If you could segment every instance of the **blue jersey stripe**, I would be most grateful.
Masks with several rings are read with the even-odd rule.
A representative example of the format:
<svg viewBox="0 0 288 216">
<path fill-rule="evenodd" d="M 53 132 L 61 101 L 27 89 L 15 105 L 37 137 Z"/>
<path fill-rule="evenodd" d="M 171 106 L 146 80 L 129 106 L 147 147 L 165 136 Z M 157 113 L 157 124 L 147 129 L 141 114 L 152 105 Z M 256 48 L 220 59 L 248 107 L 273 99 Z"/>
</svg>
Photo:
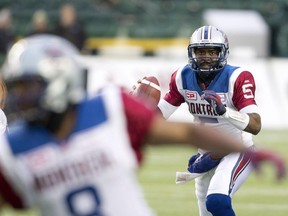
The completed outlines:
<svg viewBox="0 0 288 216">
<path fill-rule="evenodd" d="M 87 101 L 80 106 L 78 114 L 78 120 L 74 131 L 77 132 L 81 131 L 100 124 L 106 121 L 108 117 L 106 111 L 104 103 L 103 97 L 104 96 L 100 95 L 91 100 Z"/>
<path fill-rule="evenodd" d="M 55 142 L 55 141 L 49 132 L 45 129 L 41 127 L 35 125 L 31 125 L 27 123 L 23 123 L 10 127 L 8 135 L 7 133 L 7 138 L 12 152 L 16 155 L 34 148 L 36 148 L 41 145 L 50 142 Z"/>
<path fill-rule="evenodd" d="M 208 88 L 208 90 L 212 90 L 216 92 L 220 92 L 224 93 L 228 92 L 229 84 L 229 79 L 232 74 L 238 67 L 230 66 L 231 65 L 226 65 L 224 69 L 219 73 L 215 76 L 214 80 L 211 83 Z M 181 72 L 181 77 L 183 88 L 188 90 L 195 91 L 196 91 L 201 95 L 203 90 L 201 88 L 197 81 L 197 72 L 191 69 L 190 65 L 188 63 L 183 69 Z"/>
<path fill-rule="evenodd" d="M 51 133 L 42 127 L 25 123 L 18 124 L 11 127 L 7 136 L 8 141 L 13 154 L 20 154 L 49 143 L 57 144 L 59 141 L 55 140 Z M 102 95 L 89 100 L 84 102 L 77 107 L 77 118 L 74 130 L 71 134 L 78 133 L 84 130 L 101 124 L 107 120 L 107 114 L 105 108 L 105 106 Z"/>
</svg>

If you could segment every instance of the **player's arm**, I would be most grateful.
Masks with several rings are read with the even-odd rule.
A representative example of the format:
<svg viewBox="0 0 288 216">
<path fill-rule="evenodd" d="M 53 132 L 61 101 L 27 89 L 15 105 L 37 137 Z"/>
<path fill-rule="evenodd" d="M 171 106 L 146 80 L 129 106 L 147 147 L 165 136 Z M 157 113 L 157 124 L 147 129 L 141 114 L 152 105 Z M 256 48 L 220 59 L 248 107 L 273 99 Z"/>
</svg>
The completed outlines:
<svg viewBox="0 0 288 216">
<path fill-rule="evenodd" d="M 243 126 L 243 130 L 247 132 L 251 133 L 255 135 L 259 133 L 261 129 L 261 117 L 258 112 L 258 108 L 255 99 L 255 94 L 256 86 L 255 81 L 253 76 L 250 72 L 246 71 L 242 71 L 235 81 L 233 89 L 234 94 L 233 95 L 232 100 L 234 105 L 239 112 L 243 116 L 248 115 L 246 128 L 244 124 Z"/>
<path fill-rule="evenodd" d="M 220 96 L 214 91 L 208 90 L 203 91 L 201 98 L 207 100 L 217 113 L 237 128 L 255 135 L 258 134 L 261 129 L 261 118 L 258 113 L 258 109 L 255 100 L 255 84 L 254 79 L 251 73 L 244 71 L 234 80 L 230 81 L 233 89 L 233 95 L 232 100 L 236 110 L 229 107 L 226 107 L 222 104 Z"/>
<path fill-rule="evenodd" d="M 250 111 L 246 112 L 234 110 L 228 107 L 226 107 L 225 110 L 226 110 L 224 114 L 222 116 L 230 123 L 239 129 L 250 133 L 254 135 L 256 135 L 260 132 L 261 128 L 261 118 L 259 114 L 255 112 L 254 114 L 253 111 L 249 112 Z"/>
<path fill-rule="evenodd" d="M 244 130 L 245 131 L 250 133 L 254 135 L 256 135 L 260 132 L 261 128 L 261 118 L 259 114 L 257 113 L 247 113 L 248 117 L 249 115 L 249 120 L 248 124 Z"/>
<path fill-rule="evenodd" d="M 249 157 L 253 166 L 257 169 L 261 169 L 258 167 L 262 164 L 260 163 L 269 162 L 274 165 L 274 167 L 277 171 L 276 176 L 280 179 L 286 177 L 286 166 L 284 161 L 281 155 L 280 156 L 276 153 L 268 150 L 254 149 L 247 149 L 242 142 L 238 141 L 234 139 L 228 135 L 216 130 L 208 126 L 183 123 L 172 122 L 166 121 L 163 118 L 156 115 L 152 120 L 150 128 L 148 132 L 147 141 L 152 144 L 171 144 L 184 143 L 192 145 L 194 147 L 205 149 L 217 153 L 220 158 L 230 153 L 234 152 L 238 152 L 245 153 L 245 157 Z"/>
<path fill-rule="evenodd" d="M 148 134 L 147 138 L 147 142 L 153 144 L 172 144 L 179 143 L 188 144 L 196 148 L 200 148 L 215 152 L 217 152 L 220 156 L 225 155 L 232 152 L 242 152 L 246 150 L 246 147 L 240 142 L 226 134 L 220 133 L 217 129 L 207 126 L 177 122 L 173 122 L 167 121 L 156 114 L 151 123 Z"/>
<path fill-rule="evenodd" d="M 169 85 L 169 91 L 165 94 L 164 98 L 162 98 L 158 104 L 158 111 L 159 109 L 165 119 L 168 119 L 177 109 L 181 104 L 185 102 L 185 100 L 178 90 L 177 83 L 177 74 L 178 70 L 171 75 L 171 77 Z"/>
</svg>

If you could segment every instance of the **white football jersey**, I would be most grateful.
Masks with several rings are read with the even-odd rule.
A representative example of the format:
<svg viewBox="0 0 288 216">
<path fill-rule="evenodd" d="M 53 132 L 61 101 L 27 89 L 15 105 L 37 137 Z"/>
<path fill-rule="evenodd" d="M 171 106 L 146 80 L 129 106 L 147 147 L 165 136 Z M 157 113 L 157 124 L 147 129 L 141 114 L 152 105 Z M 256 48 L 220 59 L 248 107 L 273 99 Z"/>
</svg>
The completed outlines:
<svg viewBox="0 0 288 216">
<path fill-rule="evenodd" d="M 203 90 L 197 80 L 197 76 L 195 71 L 191 70 L 190 65 L 185 65 L 184 67 L 180 68 L 173 74 L 171 78 L 169 91 L 164 98 L 160 100 L 158 106 L 165 118 L 169 118 L 172 113 L 183 103 L 188 104 L 188 110 L 193 116 L 195 122 L 206 124 L 213 126 L 243 141 L 244 144 L 248 147 L 253 145 L 252 134 L 242 131 L 238 129 L 221 116 L 220 117 L 206 100 L 201 99 L 202 92 Z M 259 113 L 259 111 L 255 101 L 255 84 L 253 76 L 250 72 L 242 68 L 226 65 L 221 73 L 217 74 L 214 79 L 210 84 L 207 89 L 216 92 L 220 97 L 223 104 L 233 110 L 245 113 Z"/>
<path fill-rule="evenodd" d="M 71 135 L 64 141 L 60 143 L 52 137 L 50 133 L 42 128 L 23 125 L 13 129 L 8 137 L 4 136 L 0 137 L 0 163 L 3 173 L 27 206 L 38 206 L 44 216 L 93 216 L 149 216 L 154 215 L 148 206 L 137 180 L 135 172 L 138 166 L 135 154 L 131 147 L 120 92 L 119 87 L 110 87 L 103 90 L 101 94 L 81 104 L 78 111 L 76 125 Z"/>
</svg>

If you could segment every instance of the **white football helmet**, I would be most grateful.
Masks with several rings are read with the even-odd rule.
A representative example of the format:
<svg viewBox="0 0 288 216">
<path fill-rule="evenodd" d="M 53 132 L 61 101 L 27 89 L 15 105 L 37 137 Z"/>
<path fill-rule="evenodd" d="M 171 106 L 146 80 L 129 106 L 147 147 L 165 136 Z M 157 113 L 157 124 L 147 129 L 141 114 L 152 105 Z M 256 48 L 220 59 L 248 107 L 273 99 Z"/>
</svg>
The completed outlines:
<svg viewBox="0 0 288 216">
<path fill-rule="evenodd" d="M 229 43 L 226 34 L 221 30 L 213 26 L 203 26 L 194 31 L 194 32 L 190 38 L 188 49 L 189 64 L 190 64 L 192 70 L 195 70 L 199 75 L 206 76 L 212 75 L 216 73 L 222 69 L 227 63 L 227 59 L 229 54 Z M 196 48 L 219 48 L 219 54 L 216 63 L 211 65 L 210 69 L 201 69 L 199 62 L 200 62 L 200 58 L 208 58 L 206 57 L 196 57 L 195 52 Z"/>
<path fill-rule="evenodd" d="M 32 121 L 38 118 L 46 112 L 63 113 L 70 104 L 77 104 L 82 100 L 85 94 L 85 82 L 86 76 L 84 72 L 84 68 L 78 63 L 79 53 L 77 49 L 71 43 L 64 39 L 53 35 L 44 34 L 31 36 L 20 40 L 13 45 L 7 54 L 7 57 L 2 68 L 2 76 L 7 86 L 8 92 L 5 109 L 9 121 L 9 115 L 13 115 L 18 118 L 20 116 Z"/>
</svg>

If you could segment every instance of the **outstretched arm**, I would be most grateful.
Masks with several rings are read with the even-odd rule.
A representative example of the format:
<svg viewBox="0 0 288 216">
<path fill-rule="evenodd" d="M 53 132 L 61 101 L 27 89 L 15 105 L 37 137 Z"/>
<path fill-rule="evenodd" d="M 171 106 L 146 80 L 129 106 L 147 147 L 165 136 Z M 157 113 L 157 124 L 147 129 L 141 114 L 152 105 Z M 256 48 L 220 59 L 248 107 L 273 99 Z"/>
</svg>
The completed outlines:
<svg viewBox="0 0 288 216">
<path fill-rule="evenodd" d="M 176 122 L 170 122 L 157 115 L 152 122 L 149 133 L 147 141 L 152 144 L 180 143 L 184 143 L 189 144 L 196 148 L 200 148 L 219 153 L 224 155 L 232 152 L 243 152 L 247 149 L 242 143 L 236 140 L 231 137 L 220 132 L 216 129 L 208 126 Z"/>
<path fill-rule="evenodd" d="M 253 150 L 249 149 L 241 142 L 234 139 L 230 136 L 208 126 L 184 123 L 170 122 L 165 120 L 161 117 L 155 116 L 152 122 L 148 135 L 147 142 L 152 144 L 156 144 L 183 143 L 189 144 L 196 148 L 200 148 L 208 150 L 220 158 L 230 153 L 235 152 L 239 152 L 244 153 L 250 158 L 253 165 L 256 169 L 259 169 L 260 165 L 265 162 L 270 162 L 274 166 L 277 171 L 277 178 L 284 178 L 286 174 L 286 167 L 285 162 L 282 157 L 272 151 L 259 149 Z"/>
</svg>

